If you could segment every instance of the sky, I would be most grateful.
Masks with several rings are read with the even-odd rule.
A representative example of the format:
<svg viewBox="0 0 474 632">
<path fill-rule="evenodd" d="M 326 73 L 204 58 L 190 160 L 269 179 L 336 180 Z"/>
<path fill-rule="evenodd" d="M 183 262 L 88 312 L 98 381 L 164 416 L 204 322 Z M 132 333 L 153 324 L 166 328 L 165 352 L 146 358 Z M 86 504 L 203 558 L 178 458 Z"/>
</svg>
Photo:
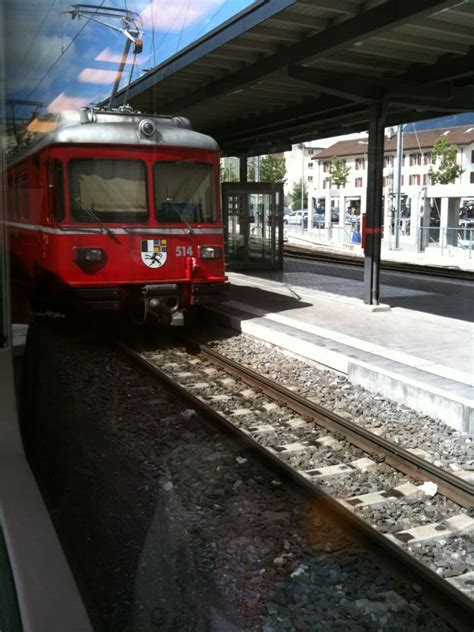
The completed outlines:
<svg viewBox="0 0 474 632">
<path fill-rule="evenodd" d="M 7 84 L 7 98 L 42 102 L 44 111 L 73 109 L 103 100 L 110 94 L 125 41 L 124 35 L 85 18 L 73 20 L 69 11 L 72 6 L 65 0 L 4 0 Z M 137 64 L 133 72 L 133 79 L 167 59 L 244 9 L 254 4 L 253 0 L 85 0 L 91 4 L 108 6 L 135 11 L 143 21 L 143 52 L 137 56 Z M 30 119 L 33 106 L 15 106 L 15 117 Z M 122 81 L 122 86 L 128 82 L 131 68 L 131 54 Z M 114 26 L 121 25 L 118 20 L 101 18 Z M 459 120 L 452 120 L 447 125 L 460 124 Z M 471 113 L 468 122 L 474 121 Z"/>
<path fill-rule="evenodd" d="M 48 111 L 70 109 L 96 102 L 110 94 L 125 41 L 124 35 L 87 19 L 74 19 L 66 12 L 73 6 L 64 0 L 4 0 L 5 22 L 7 93 L 9 99 L 21 99 L 41 102 Z M 143 52 L 137 56 L 137 64 L 133 74 L 133 79 L 157 65 L 253 3 L 253 0 L 85 0 L 89 4 L 109 6 L 137 12 L 143 22 Z M 16 106 L 16 116 L 30 116 L 33 107 Z M 121 86 L 127 83 L 130 75 L 132 55 L 130 55 Z M 111 24 L 120 27 L 120 20 L 101 18 Z"/>
</svg>

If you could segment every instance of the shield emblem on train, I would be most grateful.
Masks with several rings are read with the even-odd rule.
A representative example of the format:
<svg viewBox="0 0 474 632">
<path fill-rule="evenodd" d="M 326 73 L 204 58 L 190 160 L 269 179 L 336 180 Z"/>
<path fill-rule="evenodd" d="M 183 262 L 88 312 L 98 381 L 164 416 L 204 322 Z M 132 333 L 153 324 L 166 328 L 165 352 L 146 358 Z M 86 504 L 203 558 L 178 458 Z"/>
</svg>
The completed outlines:
<svg viewBox="0 0 474 632">
<path fill-rule="evenodd" d="M 149 240 L 141 240 L 141 259 L 145 265 L 151 268 L 159 268 L 163 266 L 167 259 L 167 240 L 160 240 L 153 239 Z"/>
</svg>

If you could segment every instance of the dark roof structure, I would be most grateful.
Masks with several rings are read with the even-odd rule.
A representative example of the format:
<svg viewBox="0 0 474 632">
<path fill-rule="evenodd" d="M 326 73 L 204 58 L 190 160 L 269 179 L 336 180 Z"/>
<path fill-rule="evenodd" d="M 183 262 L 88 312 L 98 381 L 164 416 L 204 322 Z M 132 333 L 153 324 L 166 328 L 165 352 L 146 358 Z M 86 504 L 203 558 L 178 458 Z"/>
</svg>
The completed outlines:
<svg viewBox="0 0 474 632">
<path fill-rule="evenodd" d="M 368 128 L 368 107 L 375 102 L 383 102 L 388 125 L 472 110 L 474 101 L 474 4 L 467 0 L 287 0 L 260 0 L 218 28 L 150 71 L 131 84 L 127 99 L 132 106 L 143 111 L 187 116 L 195 129 L 215 137 L 227 155 L 265 153 L 287 149 L 292 144 Z M 121 105 L 125 98 L 125 90 L 117 94 L 114 104 Z"/>
<path fill-rule="evenodd" d="M 461 147 L 474 143 L 474 126 L 461 126 L 448 129 L 445 128 L 426 131 L 404 133 L 403 142 L 404 151 L 430 149 L 432 148 L 436 140 L 443 136 L 447 139 L 449 143 Z M 327 148 L 317 153 L 314 160 L 329 159 L 335 156 L 357 156 L 367 154 L 367 140 L 359 139 L 340 141 Z M 395 152 L 397 140 L 395 135 L 394 137 L 385 139 L 384 148 L 385 152 Z"/>
</svg>

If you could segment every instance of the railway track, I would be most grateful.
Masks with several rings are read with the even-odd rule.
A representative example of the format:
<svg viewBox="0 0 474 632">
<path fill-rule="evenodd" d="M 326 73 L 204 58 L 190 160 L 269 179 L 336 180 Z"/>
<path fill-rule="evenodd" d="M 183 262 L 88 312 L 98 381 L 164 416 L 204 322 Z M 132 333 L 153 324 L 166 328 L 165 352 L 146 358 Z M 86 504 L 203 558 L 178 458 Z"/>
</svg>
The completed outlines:
<svg viewBox="0 0 474 632">
<path fill-rule="evenodd" d="M 457 629 L 471 629 L 474 618 L 473 572 L 468 570 L 445 578 L 429 565 L 423 548 L 433 542 L 467 539 L 474 530 L 474 520 L 472 516 L 473 486 L 461 477 L 436 466 L 398 445 L 380 437 L 302 397 L 296 393 L 219 354 L 207 347 L 188 341 L 184 347 L 141 352 L 121 344 L 124 351 L 175 389 L 196 408 L 242 439 L 262 458 L 326 504 L 329 511 L 341 517 L 397 562 L 407 567 L 429 591 L 433 603 L 453 622 Z M 433 523 L 425 518 L 418 521 L 420 507 L 426 505 L 432 510 L 435 495 L 443 513 Z M 344 481 L 348 476 L 360 478 L 360 494 L 348 496 L 344 492 Z M 376 514 L 385 507 L 391 507 L 391 514 L 399 514 L 402 527 L 397 529 L 397 521 L 388 531 L 386 518 Z M 450 547 L 446 546 L 446 565 L 449 566 Z"/>
<path fill-rule="evenodd" d="M 419 265 L 400 262 L 395 262 L 383 261 L 380 268 L 384 271 L 399 272 L 451 279 L 455 280 L 474 281 L 474 273 L 470 271 L 456 268 L 452 268 L 424 265 Z M 285 244 L 284 249 L 284 253 L 285 257 L 301 260 L 306 260 L 337 264 L 340 263 L 351 266 L 362 268 L 364 264 L 363 258 L 339 254 L 335 254 L 322 252 L 318 252 L 292 245 Z"/>
</svg>

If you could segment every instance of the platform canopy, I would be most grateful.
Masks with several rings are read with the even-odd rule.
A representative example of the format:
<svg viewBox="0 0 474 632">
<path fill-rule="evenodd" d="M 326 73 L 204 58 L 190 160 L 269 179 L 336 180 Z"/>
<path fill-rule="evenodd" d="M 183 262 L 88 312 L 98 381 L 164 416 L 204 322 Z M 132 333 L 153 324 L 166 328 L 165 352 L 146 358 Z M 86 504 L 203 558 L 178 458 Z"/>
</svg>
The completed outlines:
<svg viewBox="0 0 474 632">
<path fill-rule="evenodd" d="M 474 108 L 474 0 L 263 0 L 253 5 L 132 83 L 126 100 L 134 107 L 144 111 L 187 116 L 195 129 L 215 137 L 226 155 L 269 153 L 286 149 L 292 144 L 319 138 L 368 129 L 370 104 L 382 103 L 386 125 L 435 117 L 447 113 L 469 111 Z M 123 104 L 125 94 L 118 92 L 114 105 Z"/>
</svg>

